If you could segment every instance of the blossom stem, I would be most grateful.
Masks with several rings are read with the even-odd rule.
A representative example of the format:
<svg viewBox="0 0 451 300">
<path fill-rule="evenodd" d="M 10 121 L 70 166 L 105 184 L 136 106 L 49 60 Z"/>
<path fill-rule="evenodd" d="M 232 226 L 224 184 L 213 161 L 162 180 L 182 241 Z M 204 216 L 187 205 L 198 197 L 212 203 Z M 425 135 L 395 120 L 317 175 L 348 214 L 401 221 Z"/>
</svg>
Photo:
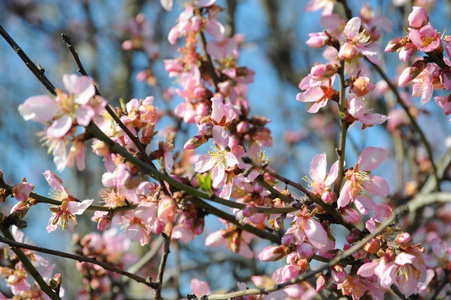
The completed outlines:
<svg viewBox="0 0 451 300">
<path fill-rule="evenodd" d="M 413 116 L 410 112 L 408 106 L 404 102 L 398 93 L 397 89 L 391 81 L 379 66 L 373 63 L 366 58 L 365 58 L 376 70 L 383 79 L 388 85 L 394 94 L 398 102 L 401 106 L 407 115 L 410 121 L 414 128 L 418 133 L 423 144 L 425 148 L 432 167 L 432 173 L 436 181 L 435 190 L 438 191 L 440 190 L 440 180 L 438 174 L 437 168 L 434 162 L 433 158 L 432 149 L 422 130 Z"/>
<path fill-rule="evenodd" d="M 282 289 L 290 285 L 302 282 L 325 270 L 330 268 L 347 258 L 364 247 L 365 244 L 381 233 L 387 228 L 392 225 L 401 217 L 411 212 L 413 212 L 423 206 L 438 202 L 451 202 L 451 197 L 441 197 L 442 193 L 437 193 L 426 196 L 427 195 L 419 195 L 412 200 L 406 205 L 401 205 L 394 211 L 392 215 L 388 217 L 371 233 L 360 240 L 347 250 L 338 254 L 329 261 L 329 263 L 323 265 L 313 270 L 311 270 L 297 277 L 293 278 L 286 282 L 263 288 L 247 289 L 242 291 L 234 292 L 228 294 L 208 295 L 204 296 L 202 299 L 216 300 L 219 299 L 228 299 L 243 296 L 265 294 Z M 425 197 L 429 201 L 424 201 Z"/>
<path fill-rule="evenodd" d="M 70 259 L 81 262 L 85 262 L 100 266 L 106 270 L 116 273 L 120 274 L 136 281 L 137 282 L 145 284 L 151 288 L 155 288 L 157 284 L 150 282 L 146 279 L 130 272 L 125 271 L 110 264 L 100 261 L 97 259 L 88 257 L 55 250 L 22 243 L 15 241 L 10 235 L 9 237 L 5 236 L 6 237 L 0 237 L 0 242 L 10 245 L 14 249 L 18 250 L 22 249 L 26 249 L 55 256 L 62 257 Z"/>
<path fill-rule="evenodd" d="M 207 62 L 209 72 L 215 88 L 215 91 L 218 92 L 219 90 L 218 86 L 219 80 L 214 67 L 213 62 L 209 54 L 207 53 L 206 48 L 206 44 L 207 44 L 205 36 L 203 32 L 199 30 L 200 44 L 203 55 Z"/>
<path fill-rule="evenodd" d="M 61 299 L 57 293 L 49 287 L 40 274 L 33 265 L 21 249 L 26 247 L 20 247 L 9 242 L 17 243 L 9 230 L 9 229 L 4 227 L 4 225 L 0 225 L 0 230 L 4 237 L 0 237 L 0 242 L 2 242 L 10 245 L 13 252 L 14 252 L 25 268 L 29 273 L 35 280 L 43 292 L 48 295 L 51 299 L 56 300 Z"/>
<path fill-rule="evenodd" d="M 170 243 L 171 241 L 172 227 L 169 233 L 169 234 L 162 233 L 162 235 L 164 239 L 163 254 L 160 261 L 157 277 L 157 283 L 158 285 L 156 289 L 155 296 L 155 300 L 160 300 L 164 299 L 161 297 L 161 292 L 163 285 L 163 277 L 167 260 L 168 257 L 170 252 Z"/>
<path fill-rule="evenodd" d="M 96 211 L 124 211 L 131 210 L 137 207 L 136 206 L 136 205 L 125 206 L 113 208 L 104 206 L 100 206 L 92 205 L 87 208 L 87 210 Z M 37 194 L 38 193 L 30 193 L 29 198 L 35 199 L 36 200 L 40 203 L 44 203 L 59 206 L 63 202 L 56 200 Z M 7 190 L 8 192 L 12 193 L 12 187 L 0 180 L 0 188 L 3 189 Z"/>
<path fill-rule="evenodd" d="M 338 167 L 339 167 L 338 176 L 334 189 L 335 193 L 339 195 L 341 188 L 343 180 L 344 174 L 345 152 L 346 146 L 347 128 L 348 126 L 346 118 L 346 104 L 345 91 L 346 87 L 345 86 L 344 71 L 345 63 L 343 59 L 340 62 L 341 67 L 338 73 L 340 80 L 340 90 L 339 105 L 340 127 L 340 140 L 339 149 L 337 149 L 337 153 L 339 158 L 339 162 Z"/>
<path fill-rule="evenodd" d="M 305 188 L 300 184 L 292 181 L 273 171 L 264 166 L 258 164 L 249 158 L 248 160 L 246 157 L 246 162 L 252 164 L 256 168 L 263 170 L 273 177 L 279 180 L 288 185 L 290 185 L 302 192 L 311 200 L 317 204 L 327 212 L 334 217 L 335 221 L 339 224 L 343 225 L 345 227 L 350 231 L 355 228 L 353 225 L 345 222 L 340 214 L 332 207 L 324 202 L 316 195 L 311 192 Z"/>
</svg>

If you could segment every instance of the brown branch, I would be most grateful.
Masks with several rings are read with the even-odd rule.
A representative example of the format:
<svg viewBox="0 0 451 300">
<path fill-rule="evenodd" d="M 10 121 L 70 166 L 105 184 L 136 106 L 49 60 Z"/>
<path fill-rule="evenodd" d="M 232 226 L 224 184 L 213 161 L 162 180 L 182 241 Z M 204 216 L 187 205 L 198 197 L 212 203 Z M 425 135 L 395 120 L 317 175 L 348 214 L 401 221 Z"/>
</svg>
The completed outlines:
<svg viewBox="0 0 451 300">
<path fill-rule="evenodd" d="M 156 289 L 155 298 L 156 300 L 160 300 L 164 299 L 161 296 L 161 291 L 163 287 L 163 278 L 166 264 L 170 251 L 170 244 L 171 240 L 172 228 L 167 236 L 165 233 L 161 233 L 164 239 L 164 247 L 163 254 L 161 258 L 160 264 L 158 269 L 157 280 L 158 287 Z"/>
<path fill-rule="evenodd" d="M 0 24 L 0 33 L 5 40 L 23 61 L 28 68 L 43 85 L 52 95 L 56 96 L 55 88 L 49 80 L 44 74 L 44 69 L 37 67 L 33 62 L 26 54 L 22 49 L 6 31 Z"/>
<path fill-rule="evenodd" d="M 83 256 L 60 251 L 50 249 L 17 242 L 7 238 L 0 237 L 0 242 L 7 244 L 13 247 L 12 249 L 16 249 L 21 248 L 48 254 L 55 256 L 66 258 L 74 260 L 81 262 L 85 262 L 97 265 L 109 271 L 120 274 L 129 278 L 137 282 L 142 283 L 152 288 L 156 288 L 157 287 L 156 283 L 148 281 L 148 280 L 137 275 L 123 270 L 112 265 L 104 262 L 99 261 L 95 258 L 91 258 Z"/>
<path fill-rule="evenodd" d="M 12 245 L 14 244 L 22 244 L 15 241 L 13 237 L 8 228 L 3 225 L 0 225 L 0 230 L 5 237 L 0 237 L 0 242 L 8 243 L 11 247 L 11 250 L 15 253 L 18 258 L 30 275 L 34 278 L 36 282 L 44 293 L 48 295 L 52 300 L 59 300 L 61 299 L 57 293 L 53 290 L 50 287 L 44 280 L 40 274 L 33 265 L 27 257 L 19 247 Z"/>
</svg>

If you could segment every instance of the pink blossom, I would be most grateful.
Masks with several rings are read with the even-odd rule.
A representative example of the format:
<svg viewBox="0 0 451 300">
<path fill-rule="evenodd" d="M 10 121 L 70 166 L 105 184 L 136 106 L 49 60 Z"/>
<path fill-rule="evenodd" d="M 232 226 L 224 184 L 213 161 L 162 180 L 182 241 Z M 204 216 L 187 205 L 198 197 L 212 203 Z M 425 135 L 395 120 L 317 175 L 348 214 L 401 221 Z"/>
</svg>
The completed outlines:
<svg viewBox="0 0 451 300">
<path fill-rule="evenodd" d="M 421 103 L 422 105 L 430 101 L 434 89 L 433 85 L 434 79 L 438 74 L 439 67 L 434 64 L 428 63 L 425 69 L 419 73 L 413 81 L 414 82 L 412 94 L 415 98 L 421 96 Z"/>
<path fill-rule="evenodd" d="M 330 99 L 335 98 L 338 94 L 336 90 L 332 88 L 333 82 L 333 78 L 329 79 L 327 85 L 323 85 L 314 87 L 308 89 L 304 92 L 298 93 L 295 100 L 302 102 L 314 102 L 312 106 L 306 111 L 310 113 L 314 113 L 318 112 L 320 108 L 324 107 Z"/>
<path fill-rule="evenodd" d="M 333 164 L 330 169 L 330 173 L 326 174 L 327 161 L 325 152 L 321 154 L 317 155 L 312 159 L 309 173 L 312 180 L 306 179 L 309 183 L 309 187 L 311 188 L 312 192 L 320 196 L 322 196 L 325 192 L 330 191 L 330 187 L 335 181 L 338 176 L 338 161 Z"/>
<path fill-rule="evenodd" d="M 446 115 L 447 115 L 451 114 L 451 96 L 438 96 L 434 97 L 435 102 L 443 109 Z"/>
<path fill-rule="evenodd" d="M 299 213 L 295 218 L 294 226 L 290 227 L 286 233 L 291 234 L 297 239 L 297 244 L 301 244 L 306 239 L 317 249 L 321 250 L 327 247 L 328 241 L 327 233 L 321 224 L 317 221 L 311 217 L 303 216 Z"/>
<path fill-rule="evenodd" d="M 426 68 L 427 64 L 424 60 L 416 60 L 413 65 L 403 70 L 403 71 L 399 77 L 398 82 L 398 86 L 402 87 L 403 86 L 414 79 Z"/>
<path fill-rule="evenodd" d="M 300 267 L 296 265 L 292 265 L 290 264 L 276 270 L 273 274 L 273 275 L 272 279 L 277 283 L 282 283 L 287 281 L 293 278 L 298 276 L 300 271 Z"/>
<path fill-rule="evenodd" d="M 77 223 L 75 215 L 81 215 L 93 202 L 93 200 L 84 200 L 81 202 L 77 202 L 75 198 L 69 195 L 66 190 L 61 179 L 52 172 L 47 170 L 44 173 L 45 178 L 53 190 L 53 196 L 56 200 L 61 201 L 61 205 L 57 206 L 52 206 L 50 209 L 53 213 L 48 223 L 47 230 L 49 232 L 56 230 L 59 224 L 63 230 L 67 228 L 69 231 L 73 232 L 74 227 Z"/>
<path fill-rule="evenodd" d="M 379 52 L 375 48 L 375 44 L 371 43 L 370 36 L 366 33 L 364 31 L 360 32 L 361 24 L 361 18 L 355 17 L 349 20 L 344 29 L 343 33 L 346 39 L 346 41 L 340 48 L 338 55 L 340 59 L 351 60 L 361 55 L 366 56 L 369 60 L 378 65 L 382 63 L 381 59 L 379 57 Z"/>
<path fill-rule="evenodd" d="M 345 207 L 352 200 L 355 202 L 360 202 L 364 208 L 365 204 L 361 200 L 368 199 L 370 194 L 375 196 L 384 197 L 388 195 L 389 189 L 387 182 L 382 178 L 378 176 L 370 175 L 371 171 L 380 166 L 386 156 L 386 152 L 383 148 L 367 147 L 362 152 L 354 168 L 350 168 L 346 173 L 346 181 L 342 189 L 337 202 L 338 207 Z"/>
<path fill-rule="evenodd" d="M 27 99 L 23 104 L 19 105 L 19 112 L 22 117 L 26 120 L 32 120 L 41 123 L 46 124 L 55 117 L 59 110 L 57 103 L 50 97 L 45 95 L 39 96 L 34 96 Z"/>
<path fill-rule="evenodd" d="M 190 284 L 193 295 L 194 293 L 197 297 L 201 298 L 202 296 L 210 294 L 210 289 L 208 283 L 204 281 L 199 280 L 195 278 L 193 278 Z"/>
<path fill-rule="evenodd" d="M 426 10 L 422 7 L 414 6 L 411 13 L 410 13 L 408 17 L 409 25 L 411 28 L 418 29 L 428 24 L 429 21 L 428 16 Z"/>
<path fill-rule="evenodd" d="M 228 135 L 222 127 L 218 126 L 213 126 L 213 136 L 216 146 L 216 150 L 210 151 L 210 153 L 200 156 L 198 160 L 195 165 L 195 172 L 201 173 L 212 170 L 213 187 L 218 188 L 223 181 L 225 176 L 225 169 L 237 165 L 238 161 L 234 154 L 226 149 L 228 145 L 229 141 Z"/>
<path fill-rule="evenodd" d="M 313 12 L 322 9 L 322 15 L 325 16 L 332 14 L 333 9 L 336 1 L 334 0 L 310 0 L 304 9 L 304 11 L 309 12 Z"/>
<path fill-rule="evenodd" d="M 318 32 L 320 33 L 309 33 L 309 39 L 305 42 L 311 47 L 316 48 L 320 48 L 324 47 L 328 44 L 330 40 L 330 36 L 323 32 Z"/>
<path fill-rule="evenodd" d="M 31 192 L 34 188 L 34 185 L 30 184 L 31 183 L 26 182 L 25 177 L 22 182 L 13 186 L 12 188 L 12 192 L 13 196 L 14 197 L 19 201 L 27 201 Z"/>
<path fill-rule="evenodd" d="M 211 99 L 212 103 L 212 108 L 211 119 L 215 125 L 226 126 L 232 122 L 236 117 L 237 115 L 231 103 L 223 104 L 223 100 L 220 96 L 216 96 Z"/>
<path fill-rule="evenodd" d="M 233 38 L 228 38 L 221 41 L 212 41 L 208 42 L 206 47 L 208 54 L 210 54 L 212 58 L 217 60 L 224 64 L 227 64 L 227 61 L 234 60 L 238 58 L 239 54 L 238 45 Z"/>
<path fill-rule="evenodd" d="M 359 121 L 363 124 L 362 129 L 365 129 L 366 127 L 370 127 L 377 124 L 381 124 L 390 118 L 381 114 L 376 113 L 372 115 L 369 110 L 366 110 L 364 101 L 359 98 L 353 97 L 350 101 L 346 111 L 355 119 Z"/>
<path fill-rule="evenodd" d="M 410 30 L 409 37 L 413 44 L 421 51 L 426 52 L 430 52 L 438 48 L 441 44 L 441 37 L 440 33 L 436 32 L 432 25 L 430 24 L 424 26 L 417 30 L 418 29 Z"/>
<path fill-rule="evenodd" d="M 280 245 L 282 246 L 269 246 L 262 250 L 258 256 L 259 260 L 265 262 L 272 261 L 276 261 L 286 256 L 289 250 L 286 246 Z"/>
</svg>

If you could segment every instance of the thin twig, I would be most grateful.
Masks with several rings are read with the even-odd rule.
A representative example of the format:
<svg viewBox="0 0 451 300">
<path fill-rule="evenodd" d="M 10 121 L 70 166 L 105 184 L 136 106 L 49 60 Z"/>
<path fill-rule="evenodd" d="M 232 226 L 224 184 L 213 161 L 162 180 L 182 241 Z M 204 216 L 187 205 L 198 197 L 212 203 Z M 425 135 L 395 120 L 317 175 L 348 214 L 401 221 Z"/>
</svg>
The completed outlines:
<svg viewBox="0 0 451 300">
<path fill-rule="evenodd" d="M 0 237 L 0 242 L 7 244 L 12 246 L 12 250 L 21 248 L 48 254 L 55 256 L 62 257 L 74 260 L 81 262 L 85 262 L 94 264 L 99 266 L 109 271 L 120 274 L 129 278 L 137 282 L 142 283 L 152 288 L 156 288 L 156 283 L 148 281 L 148 280 L 137 275 L 123 270 L 112 265 L 104 262 L 99 261 L 95 258 L 91 258 L 83 256 L 60 251 L 50 249 L 17 242 L 9 237 L 8 238 Z"/>
<path fill-rule="evenodd" d="M 346 146 L 346 141 L 348 124 L 346 118 L 346 102 L 345 93 L 346 89 L 345 85 L 344 72 L 345 63 L 342 59 L 340 62 L 341 67 L 339 72 L 340 86 L 339 108 L 340 126 L 340 140 L 339 149 L 337 149 L 337 153 L 339 158 L 339 163 L 338 178 L 335 185 L 334 190 L 338 197 L 340 193 L 342 184 L 344 176 L 345 152 Z"/>
<path fill-rule="evenodd" d="M 94 211 L 105 211 L 109 212 L 113 211 L 114 212 L 131 210 L 135 209 L 137 205 L 132 205 L 113 208 L 104 206 L 103 206 L 92 205 L 87 208 L 87 210 Z M 42 203 L 53 205 L 57 205 L 58 206 L 62 204 L 62 202 L 57 200 L 52 199 L 38 194 L 36 193 L 30 193 L 29 198 L 31 198 L 37 200 L 37 202 Z M 0 181 L 0 189 L 4 189 L 11 193 L 12 193 L 12 187 L 1 180 Z"/>
<path fill-rule="evenodd" d="M 209 54 L 207 53 L 206 48 L 206 43 L 207 45 L 206 39 L 204 34 L 200 30 L 199 34 L 200 38 L 200 44 L 204 58 L 206 59 L 208 67 L 208 72 L 209 72 L 212 79 L 215 90 L 217 93 L 219 90 L 218 86 L 219 82 L 219 79 L 217 75 L 211 58 Z"/>
<path fill-rule="evenodd" d="M 398 103 L 399 103 L 407 115 L 411 123 L 415 129 L 418 133 L 422 142 L 425 147 L 428 157 L 431 163 L 432 168 L 432 172 L 435 179 L 435 190 L 438 191 L 440 190 L 440 182 L 436 166 L 433 159 L 432 149 L 424 133 L 413 116 L 410 112 L 408 106 L 404 102 L 398 92 L 397 89 L 391 81 L 379 66 L 375 64 L 366 58 L 365 58 L 376 70 L 383 79 L 388 85 L 392 91 L 394 93 Z"/>
<path fill-rule="evenodd" d="M 164 232 L 162 235 L 164 239 L 164 248 L 160 263 L 158 270 L 157 279 L 158 287 L 156 288 L 155 299 L 158 300 L 162 300 L 161 293 L 161 291 L 163 287 L 163 278 L 166 264 L 170 251 L 170 244 L 171 240 L 172 228 L 167 236 Z"/>
<path fill-rule="evenodd" d="M 260 289 L 250 289 L 226 294 L 205 296 L 201 299 L 230 299 L 236 297 L 252 295 L 265 294 L 282 289 L 292 284 L 299 283 L 323 271 L 332 267 L 344 259 L 350 256 L 365 246 L 365 244 L 381 233 L 400 218 L 410 212 L 413 212 L 419 208 L 437 202 L 451 202 L 450 193 L 434 193 L 425 198 L 425 195 L 420 195 L 416 197 L 406 205 L 403 205 L 395 209 L 394 213 L 383 222 L 370 234 L 359 241 L 350 248 L 331 259 L 329 263 L 291 279 L 287 282 Z"/>
<path fill-rule="evenodd" d="M 30 275 L 33 277 L 43 292 L 47 295 L 53 300 L 59 300 L 61 299 L 57 293 L 49 287 L 49 286 L 44 280 L 36 269 L 27 257 L 20 248 L 27 248 L 25 247 L 20 247 L 20 243 L 16 242 L 13 237 L 8 228 L 6 228 L 2 225 L 0 225 L 0 230 L 4 237 L 0 237 L 0 242 L 3 242 L 12 246 L 11 249 L 16 255 Z"/>
<path fill-rule="evenodd" d="M 245 158 L 246 162 L 252 164 L 253 167 L 263 170 L 271 176 L 275 178 L 288 185 L 290 185 L 302 192 L 311 200 L 313 201 L 331 215 L 332 215 L 337 223 L 342 225 L 350 231 L 355 228 L 352 224 L 346 223 L 343 219 L 340 213 L 331 206 L 322 201 L 318 196 L 314 194 L 310 191 L 305 188 L 300 184 L 292 181 L 273 171 L 268 168 L 257 163 L 249 158 Z"/>
<path fill-rule="evenodd" d="M 18 55 L 23 61 L 25 64 L 35 76 L 52 95 L 56 95 L 55 87 L 53 85 L 44 74 L 44 69 L 37 67 L 33 62 L 26 54 L 22 49 L 6 31 L 0 24 L 0 33 L 5 40 L 12 48 Z"/>
</svg>

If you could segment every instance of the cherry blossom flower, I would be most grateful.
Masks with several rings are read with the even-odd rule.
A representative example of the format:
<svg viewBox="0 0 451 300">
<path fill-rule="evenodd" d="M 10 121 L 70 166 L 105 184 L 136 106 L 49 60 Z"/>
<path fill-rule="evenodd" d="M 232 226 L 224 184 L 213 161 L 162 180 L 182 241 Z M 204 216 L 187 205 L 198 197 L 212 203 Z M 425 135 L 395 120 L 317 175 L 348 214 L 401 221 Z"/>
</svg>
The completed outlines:
<svg viewBox="0 0 451 300">
<path fill-rule="evenodd" d="M 31 192 L 34 188 L 34 185 L 31 184 L 25 181 L 27 180 L 24 178 L 21 183 L 17 184 L 12 187 L 12 191 L 13 197 L 14 197 L 19 201 L 27 201 Z"/>
<path fill-rule="evenodd" d="M 52 194 L 55 200 L 61 201 L 61 205 L 55 206 L 51 206 L 50 210 L 52 215 L 48 222 L 47 231 L 49 233 L 56 230 L 59 225 L 63 230 L 67 228 L 71 232 L 73 233 L 74 227 L 77 223 L 75 215 L 80 215 L 92 204 L 94 200 L 85 200 L 78 202 L 73 196 L 69 195 L 60 178 L 49 170 L 46 170 L 44 175 L 51 188 L 53 189 Z"/>
<path fill-rule="evenodd" d="M 441 44 L 441 37 L 440 33 L 436 32 L 436 31 L 431 24 L 427 24 L 419 29 L 410 30 L 409 37 L 413 44 L 421 51 L 426 52 L 430 52 L 438 48 Z"/>
<path fill-rule="evenodd" d="M 322 9 L 322 15 L 324 16 L 332 14 L 333 9 L 336 2 L 336 0 L 310 0 L 304 9 L 304 11 L 309 12 L 313 12 Z"/>
<path fill-rule="evenodd" d="M 337 201 L 338 207 L 345 207 L 352 200 L 354 201 L 358 208 L 362 213 L 366 213 L 366 208 L 372 209 L 374 203 L 369 196 L 370 195 L 384 197 L 388 195 L 389 189 L 387 182 L 382 178 L 378 176 L 370 175 L 371 171 L 372 171 L 381 165 L 387 153 L 383 148 L 367 147 L 361 153 L 355 166 L 347 171 L 345 176 L 346 180 Z"/>
<path fill-rule="evenodd" d="M 408 18 L 409 23 L 409 27 L 416 29 L 418 29 L 428 24 L 429 21 L 428 16 L 426 10 L 422 7 L 421 7 L 416 6 L 412 7 L 412 11 L 409 15 Z"/>
<path fill-rule="evenodd" d="M 366 127 L 370 127 L 377 124 L 381 124 L 390 118 L 381 114 L 376 113 L 372 114 L 370 110 L 366 110 L 365 106 L 365 102 L 361 98 L 354 97 L 349 101 L 349 105 L 347 107 L 347 111 L 352 118 L 359 121 L 363 124 L 362 129 L 365 129 Z"/>
<path fill-rule="evenodd" d="M 364 31 L 360 32 L 361 25 L 362 23 L 360 18 L 355 17 L 349 20 L 344 29 L 343 33 L 346 39 L 346 41 L 340 48 L 338 55 L 340 59 L 351 60 L 360 56 L 363 55 L 369 59 L 372 62 L 378 65 L 383 64 L 379 56 L 379 52 L 375 48 L 375 44 L 371 43 L 370 36 Z"/>
<path fill-rule="evenodd" d="M 321 197 L 326 193 L 330 191 L 330 186 L 334 183 L 338 176 L 338 161 L 333 164 L 330 169 L 330 173 L 326 174 L 327 161 L 325 152 L 321 154 L 317 155 L 312 159 L 309 173 L 312 180 L 306 179 L 309 183 L 309 187 L 310 187 L 313 193 L 318 195 Z"/>
<path fill-rule="evenodd" d="M 213 136 L 217 149 L 209 152 L 209 154 L 205 154 L 199 157 L 199 158 L 195 165 L 195 172 L 201 173 L 212 170 L 212 174 L 213 186 L 215 188 L 219 187 L 224 180 L 225 176 L 225 169 L 237 165 L 238 161 L 234 154 L 226 149 L 229 143 L 229 138 L 226 132 L 222 127 L 218 126 L 213 126 Z"/>
<path fill-rule="evenodd" d="M 190 284 L 193 295 L 194 294 L 199 298 L 200 298 L 205 295 L 209 295 L 210 293 L 210 288 L 207 282 L 193 278 Z"/>
<path fill-rule="evenodd" d="M 314 87 L 308 89 L 304 92 L 298 93 L 295 100 L 302 102 L 314 102 L 312 106 L 306 111 L 310 113 L 315 113 L 319 111 L 319 109 L 323 107 L 327 104 L 328 100 L 334 99 L 334 98 L 338 97 L 338 93 L 333 87 L 333 78 L 328 80 L 327 85 L 323 85 Z"/>
</svg>

